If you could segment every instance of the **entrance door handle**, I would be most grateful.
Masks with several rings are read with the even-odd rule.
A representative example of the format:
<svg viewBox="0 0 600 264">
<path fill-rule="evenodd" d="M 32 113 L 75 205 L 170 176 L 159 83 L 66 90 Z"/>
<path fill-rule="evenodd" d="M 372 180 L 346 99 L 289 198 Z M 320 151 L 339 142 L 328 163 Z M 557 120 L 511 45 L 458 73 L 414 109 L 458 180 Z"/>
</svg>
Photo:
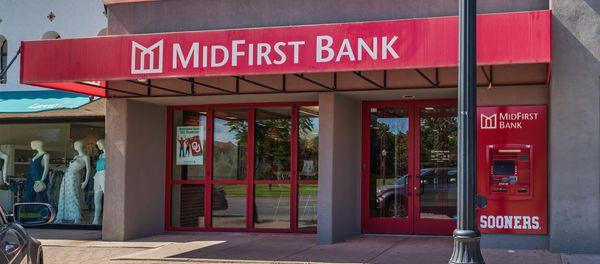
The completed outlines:
<svg viewBox="0 0 600 264">
<path fill-rule="evenodd" d="M 423 195 L 425 190 L 424 181 L 423 182 L 420 176 L 419 176 L 417 177 L 416 177 L 419 182 L 419 188 L 420 188 L 416 195 L 416 196 L 420 196 Z M 416 192 L 416 188 L 415 186 L 415 190 Z"/>
<path fill-rule="evenodd" d="M 405 195 L 409 196 L 412 195 L 412 192 L 408 191 L 410 190 L 409 186 L 411 177 L 412 177 L 411 175 L 407 175 L 406 178 L 404 188 Z"/>
</svg>

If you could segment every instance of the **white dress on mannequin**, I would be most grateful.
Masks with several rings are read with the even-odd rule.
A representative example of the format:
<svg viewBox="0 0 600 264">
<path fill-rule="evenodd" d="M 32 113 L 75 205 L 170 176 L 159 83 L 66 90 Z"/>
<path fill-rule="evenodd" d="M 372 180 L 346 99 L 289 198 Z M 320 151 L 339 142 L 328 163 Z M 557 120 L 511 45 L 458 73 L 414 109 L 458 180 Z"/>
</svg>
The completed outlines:
<svg viewBox="0 0 600 264">
<path fill-rule="evenodd" d="M 66 220 L 72 221 L 73 223 L 78 224 L 82 222 L 81 207 L 82 202 L 80 193 L 81 179 L 81 172 L 86 166 L 85 156 L 76 156 L 70 163 L 61 183 L 59 197 L 58 210 L 55 223 L 60 223 Z"/>
</svg>

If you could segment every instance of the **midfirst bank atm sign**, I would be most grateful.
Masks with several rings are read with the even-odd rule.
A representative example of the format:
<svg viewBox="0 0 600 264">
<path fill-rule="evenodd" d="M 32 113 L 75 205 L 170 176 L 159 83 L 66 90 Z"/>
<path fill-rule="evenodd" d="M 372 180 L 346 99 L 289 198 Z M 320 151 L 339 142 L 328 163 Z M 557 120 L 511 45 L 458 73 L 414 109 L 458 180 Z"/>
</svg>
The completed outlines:
<svg viewBox="0 0 600 264">
<path fill-rule="evenodd" d="M 477 220 L 479 228 L 482 233 L 527 234 L 547 234 L 548 230 L 547 203 L 547 110 L 545 105 L 534 105 L 530 106 L 494 106 L 478 107 L 477 112 L 478 117 L 477 150 L 477 193 L 485 197 L 487 201 L 487 207 L 477 210 Z"/>
<path fill-rule="evenodd" d="M 539 113 L 535 112 L 521 112 L 511 113 L 506 112 L 502 113 L 496 113 L 488 115 L 484 114 L 480 114 L 480 129 L 523 129 L 523 121 L 534 121 L 539 119 Z"/>
</svg>

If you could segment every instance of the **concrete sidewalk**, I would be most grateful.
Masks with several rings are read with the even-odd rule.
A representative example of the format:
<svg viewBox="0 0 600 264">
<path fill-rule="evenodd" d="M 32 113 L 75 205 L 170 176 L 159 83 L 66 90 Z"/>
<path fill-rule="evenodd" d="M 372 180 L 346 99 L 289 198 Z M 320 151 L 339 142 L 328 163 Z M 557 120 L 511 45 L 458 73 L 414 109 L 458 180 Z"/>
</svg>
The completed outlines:
<svg viewBox="0 0 600 264">
<path fill-rule="evenodd" d="M 111 263 L 115 264 L 132 263 L 247 263 L 400 263 L 413 264 L 447 263 L 452 249 L 452 239 L 448 237 L 376 236 L 372 235 L 358 236 L 333 245 L 315 245 L 315 235 L 311 234 L 222 233 L 209 232 L 205 233 L 168 233 L 125 242 L 114 242 L 100 241 L 100 231 L 48 230 L 30 230 L 33 235 L 41 240 L 44 245 L 46 263 Z M 482 249 L 487 264 L 525 263 L 556 264 L 577 264 L 600 263 L 600 256 L 588 255 L 563 255 L 537 250 Z"/>
</svg>

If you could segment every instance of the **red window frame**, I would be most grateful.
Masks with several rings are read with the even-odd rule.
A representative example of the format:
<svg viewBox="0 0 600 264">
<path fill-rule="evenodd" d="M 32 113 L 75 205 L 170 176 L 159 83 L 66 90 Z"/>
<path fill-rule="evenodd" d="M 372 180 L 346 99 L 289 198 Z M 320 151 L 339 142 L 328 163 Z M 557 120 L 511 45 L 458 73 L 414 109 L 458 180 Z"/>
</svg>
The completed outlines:
<svg viewBox="0 0 600 264">
<path fill-rule="evenodd" d="M 283 232 L 306 233 L 315 233 L 317 229 L 310 229 L 298 228 L 298 189 L 301 184 L 318 184 L 318 180 L 299 180 L 298 175 L 298 149 L 299 135 L 298 130 L 299 108 L 303 106 L 318 106 L 318 102 L 277 102 L 275 103 L 247 103 L 171 106 L 167 107 L 166 159 L 165 204 L 165 230 L 170 231 L 218 231 L 233 232 L 237 231 L 250 232 Z M 291 107 L 291 116 L 290 149 L 291 155 L 289 180 L 254 180 L 254 160 L 255 110 L 261 107 Z M 246 180 L 213 180 L 212 169 L 213 162 L 212 157 L 213 152 L 214 120 L 214 110 L 225 108 L 248 108 L 248 140 L 246 168 Z M 205 177 L 201 180 L 172 180 L 173 157 L 172 136 L 174 111 L 187 110 L 206 111 L 206 154 Z M 290 184 L 290 228 L 255 228 L 253 223 L 254 201 L 254 184 Z M 228 184 L 242 184 L 246 186 L 246 228 L 226 228 L 212 227 L 212 189 L 215 184 L 221 185 Z M 171 187 L 178 184 L 204 185 L 204 227 L 180 227 L 171 225 Z"/>
</svg>

